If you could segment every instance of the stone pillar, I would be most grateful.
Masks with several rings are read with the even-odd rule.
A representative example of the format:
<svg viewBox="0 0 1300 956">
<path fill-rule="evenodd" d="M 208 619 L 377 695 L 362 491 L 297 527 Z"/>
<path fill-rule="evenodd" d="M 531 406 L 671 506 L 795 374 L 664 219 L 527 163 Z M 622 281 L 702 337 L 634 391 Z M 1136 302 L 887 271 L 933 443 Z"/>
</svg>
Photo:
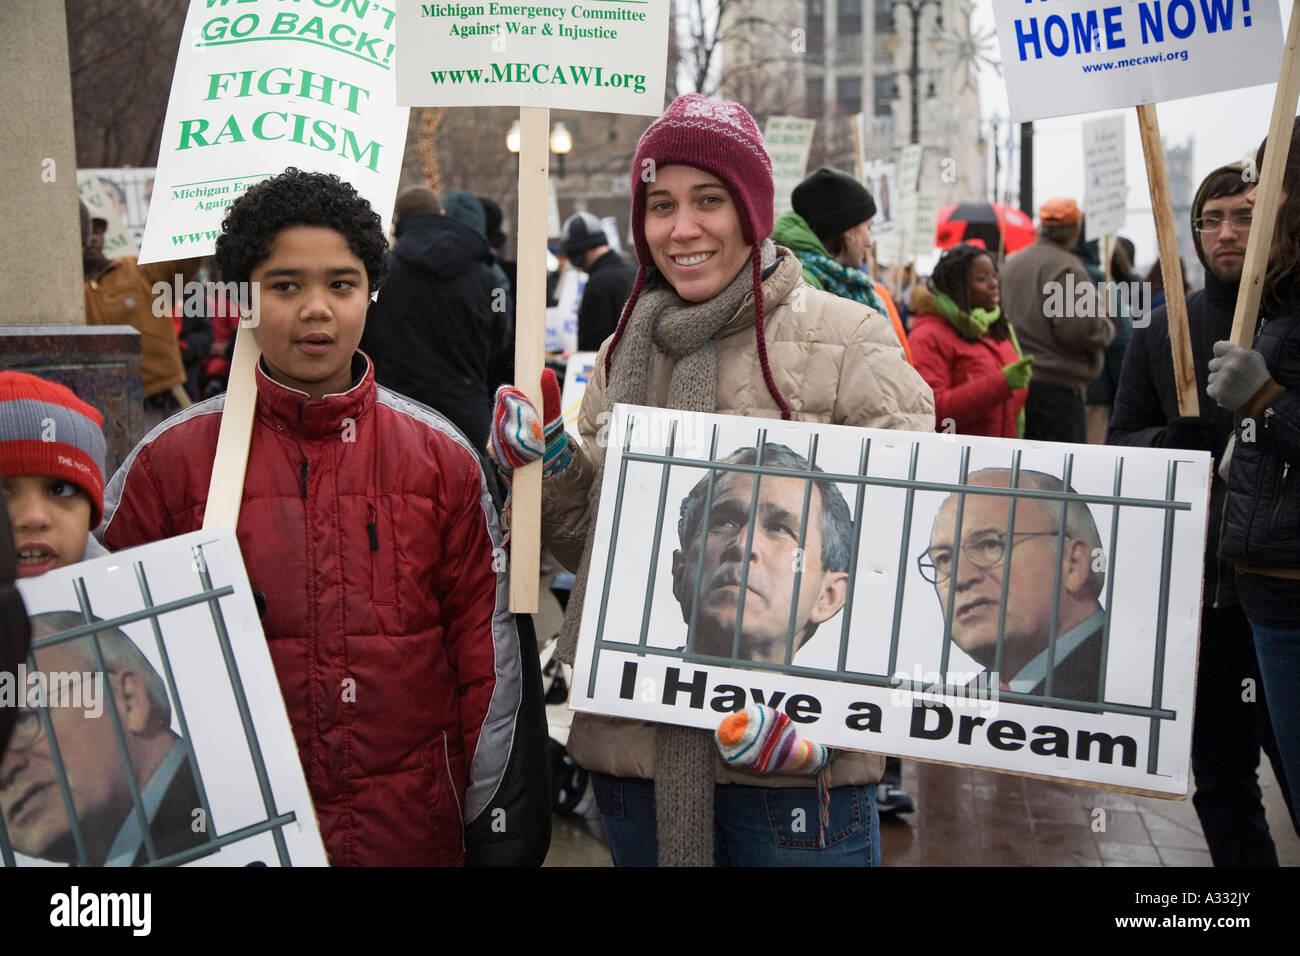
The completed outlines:
<svg viewBox="0 0 1300 956">
<path fill-rule="evenodd" d="M 105 481 L 109 479 L 144 433 L 141 374 L 141 341 L 139 332 L 130 326 L 0 326 L 0 370 L 25 372 L 64 385 L 103 414 L 106 444 Z"/>
<path fill-rule="evenodd" d="M 0 31 L 6 50 L 0 58 L 0 183 L 0 300 L 0 325 L 85 325 L 69 57 L 64 3 L 47 0 L 5 0 L 0 5 Z"/>
</svg>

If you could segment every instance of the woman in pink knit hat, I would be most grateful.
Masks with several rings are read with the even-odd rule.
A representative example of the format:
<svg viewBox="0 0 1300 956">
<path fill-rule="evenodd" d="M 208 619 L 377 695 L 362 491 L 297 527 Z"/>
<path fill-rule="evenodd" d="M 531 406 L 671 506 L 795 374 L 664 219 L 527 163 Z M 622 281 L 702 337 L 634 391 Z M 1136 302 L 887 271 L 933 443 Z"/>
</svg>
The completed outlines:
<svg viewBox="0 0 1300 956">
<path fill-rule="evenodd" d="M 642 135 L 631 172 L 632 230 L 640 267 L 616 331 L 601 347 L 578 419 L 581 446 L 566 440 L 553 374 L 544 375 L 545 409 L 540 417 L 515 388 L 499 391 L 490 451 L 503 470 L 543 457 L 543 538 L 550 552 L 578 574 L 557 653 L 571 663 L 581 618 L 605 452 L 596 438 L 599 423 L 616 402 L 758 418 L 776 418 L 929 432 L 934 430 L 932 391 L 906 361 L 888 319 L 857 303 L 806 287 L 798 258 L 769 239 L 774 221 L 772 168 L 754 119 L 740 105 L 691 94 L 680 97 Z M 615 865 L 874 865 L 880 861 L 874 791 L 884 757 L 845 751 L 790 772 L 795 761 L 764 762 L 762 768 L 721 757 L 713 734 L 707 731 L 575 713 L 567 749 L 590 772 Z M 519 440 L 529 416 L 543 427 L 546 449 Z M 783 714 L 763 731 L 794 738 Z M 829 794 L 829 816 L 824 815 L 819 787 Z"/>
</svg>

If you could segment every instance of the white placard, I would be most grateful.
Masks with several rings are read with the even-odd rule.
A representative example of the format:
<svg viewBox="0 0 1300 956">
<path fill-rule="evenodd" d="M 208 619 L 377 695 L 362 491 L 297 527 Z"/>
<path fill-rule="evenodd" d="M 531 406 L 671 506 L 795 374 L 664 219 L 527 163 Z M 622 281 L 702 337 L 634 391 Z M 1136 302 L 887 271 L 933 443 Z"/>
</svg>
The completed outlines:
<svg viewBox="0 0 1300 956">
<path fill-rule="evenodd" d="M 1116 115 L 1083 121 L 1082 127 L 1085 169 L 1085 193 L 1084 197 L 1085 239 L 1090 240 L 1119 232 L 1126 225 L 1127 201 L 1126 169 L 1124 146 L 1124 116 Z"/>
<path fill-rule="evenodd" d="M 558 237 L 562 235 L 563 222 L 559 214 L 558 194 L 555 181 L 548 176 L 547 183 L 547 236 Z"/>
<path fill-rule="evenodd" d="M 612 216 L 606 216 L 600 220 L 602 228 L 607 238 L 607 243 L 612 251 L 621 254 L 623 250 L 622 243 L 619 235 L 617 218 Z"/>
<path fill-rule="evenodd" d="M 901 148 L 898 171 L 899 188 L 904 195 L 916 191 L 919 187 L 919 182 L 923 153 L 923 147 L 919 144 L 909 144 Z"/>
<path fill-rule="evenodd" d="M 562 395 L 562 407 L 565 426 L 571 439 L 581 443 L 582 439 L 576 426 L 582 400 L 594 369 L 597 352 L 573 352 L 568 358 Z"/>
<path fill-rule="evenodd" d="M 792 208 L 791 193 L 805 176 L 816 120 L 791 116 L 769 117 L 764 133 L 764 141 L 771 160 L 773 172 L 775 214 L 779 216 Z"/>
<path fill-rule="evenodd" d="M 1127 107 L 1276 82 L 1281 60 L 1280 9 L 1272 0 L 1055 0 L 1051 4 L 995 0 L 994 9 L 1012 122 Z"/>
<path fill-rule="evenodd" d="M 570 701 L 575 710 L 713 729 L 727 714 L 759 699 L 790 714 L 802 736 L 829 745 L 1170 795 L 1187 793 L 1210 463 L 1205 452 L 1032 442 L 704 415 L 618 405 L 614 409 Z M 762 442 L 764 466 L 782 469 L 755 489 L 754 448 Z M 1010 521 L 1011 469 L 1016 469 L 1015 519 Z M 827 477 L 808 482 L 809 460 Z"/>
<path fill-rule="evenodd" d="M 877 243 L 876 253 L 878 262 L 893 264 L 904 264 L 918 255 L 928 254 L 933 246 L 933 238 L 937 223 L 937 200 L 931 196 L 923 202 L 918 192 L 924 147 L 918 144 L 909 144 L 901 149 L 891 213 L 890 228 L 885 231 Z M 924 226 L 922 219 L 931 223 L 927 234 L 920 232 Z"/>
<path fill-rule="evenodd" d="M 116 168 L 77 169 L 78 195 L 94 216 L 105 219 L 107 223 L 103 249 L 107 258 L 138 255 L 152 193 L 155 172 L 153 168 Z"/>
<path fill-rule="evenodd" d="M 456 106 L 513 105 L 649 115 L 662 113 L 669 27 L 669 4 L 655 0 L 590 0 L 584 3 L 539 2 L 422 2 L 418 0 L 395 0 L 402 44 L 397 58 L 398 102 L 410 106 Z"/>
<path fill-rule="evenodd" d="M 395 21 L 393 10 L 368 0 L 338 3 L 287 4 L 274 0 L 246 0 L 217 6 L 207 0 L 192 0 L 183 32 L 163 130 L 152 203 L 139 258 L 143 263 L 211 255 L 227 206 L 252 185 L 289 167 L 334 174 L 352 184 L 382 218 L 387 233 L 404 151 L 409 110 L 396 106 L 393 64 Z"/>
<path fill-rule="evenodd" d="M 291 728 L 233 529 L 192 532 L 17 582 L 33 624 L 35 664 L 42 674 L 78 674 L 81 700 L 47 700 L 51 720 L 75 801 L 90 775 L 103 782 L 95 792 L 112 790 L 112 800 L 129 799 L 128 774 L 118 753 L 106 694 L 93 707 L 87 690 L 104 691 L 108 682 L 95 665 L 89 640 L 60 638 L 84 621 L 81 596 L 92 619 L 107 622 L 98 633 L 101 652 L 116 682 L 130 669 L 149 692 L 150 716 L 157 717 L 164 694 L 171 711 L 167 725 L 121 717 L 132 766 L 150 763 L 158 767 L 147 779 L 137 779 L 146 807 L 155 853 L 180 854 L 187 865 L 326 865 L 327 861 Z M 5 824 L 19 865 L 58 865 L 76 858 L 52 759 L 21 764 L 15 772 L 52 787 L 12 817 L 7 806 Z M 126 839 L 134 813 L 127 811 L 79 817 L 91 865 L 100 865 L 115 846 L 138 865 L 147 854 L 140 839 Z M 39 736 L 30 746 L 51 754 L 46 738 Z M 151 619 L 148 608 L 171 606 Z M 50 840 L 56 824 L 68 835 Z"/>
<path fill-rule="evenodd" d="M 913 256 L 920 257 L 929 255 L 934 250 L 938 221 L 939 201 L 937 196 L 932 193 L 916 193 L 914 208 L 914 221 L 909 242 Z"/>
<path fill-rule="evenodd" d="M 546 309 L 545 348 L 546 354 L 567 354 L 577 350 L 577 315 L 588 277 L 586 273 L 570 265 L 566 266 L 560 277 L 556 306 Z"/>
<path fill-rule="evenodd" d="M 896 191 L 897 174 L 895 164 L 876 161 L 864 165 L 863 182 L 875 201 L 877 211 L 873 218 L 872 227 L 873 238 L 880 239 L 890 235 L 895 229 L 894 199 Z"/>
</svg>

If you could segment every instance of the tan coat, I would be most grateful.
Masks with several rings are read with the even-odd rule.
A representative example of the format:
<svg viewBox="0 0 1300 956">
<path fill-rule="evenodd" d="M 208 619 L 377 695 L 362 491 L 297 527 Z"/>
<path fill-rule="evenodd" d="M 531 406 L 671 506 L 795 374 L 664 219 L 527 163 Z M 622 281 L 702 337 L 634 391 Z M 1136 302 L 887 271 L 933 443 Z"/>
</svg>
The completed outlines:
<svg viewBox="0 0 1300 956">
<path fill-rule="evenodd" d="M 135 257 L 125 256 L 112 259 L 102 273 L 84 282 L 86 321 L 88 325 L 131 325 L 141 334 L 143 398 L 150 398 L 185 382 L 186 376 L 171 313 L 160 318 L 153 314 L 155 295 L 152 288 L 157 281 L 173 286 L 179 273 L 182 288 L 192 278 L 202 261 L 197 259 L 139 265 Z"/>
<path fill-rule="evenodd" d="M 802 266 L 790 251 L 777 247 L 784 257 L 764 284 L 766 342 L 772 374 L 794 420 L 934 433 L 934 400 L 930 388 L 906 360 L 889 320 L 863 305 L 808 287 L 801 278 Z M 607 341 L 601 348 L 576 423 L 583 438 L 569 467 L 543 485 L 542 534 L 549 549 L 566 567 L 577 568 L 597 503 L 589 495 L 596 472 L 603 467 L 604 451 L 597 439 L 605 406 Z M 752 292 L 735 316 L 715 337 L 718 365 L 717 410 L 720 414 L 779 419 L 780 411 L 765 386 L 757 353 Z M 575 714 L 567 746 L 574 759 L 585 768 L 618 776 L 654 778 L 655 724 L 579 713 Z M 827 769 L 828 786 L 872 783 L 883 773 L 883 756 L 858 752 L 841 752 Z M 808 777 L 745 773 L 729 769 L 718 757 L 714 776 L 717 783 L 786 787 L 809 787 Z M 674 361 L 654 349 L 647 378 L 646 406 L 664 407 Z"/>
</svg>

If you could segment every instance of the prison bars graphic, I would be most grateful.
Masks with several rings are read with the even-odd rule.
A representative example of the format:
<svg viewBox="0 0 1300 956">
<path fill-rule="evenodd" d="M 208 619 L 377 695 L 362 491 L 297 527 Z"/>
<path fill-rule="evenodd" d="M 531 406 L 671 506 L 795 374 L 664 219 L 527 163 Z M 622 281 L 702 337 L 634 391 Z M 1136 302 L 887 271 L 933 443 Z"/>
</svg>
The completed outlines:
<svg viewBox="0 0 1300 956">
<path fill-rule="evenodd" d="M 88 636 L 97 673 L 107 673 L 98 633 L 140 621 L 149 621 L 163 668 L 163 676 L 180 728 L 180 742 L 198 794 L 208 839 L 202 844 L 160 858 L 155 847 L 139 785 L 127 749 L 111 682 L 104 680 L 105 698 L 104 707 L 111 719 L 114 736 L 132 799 L 132 811 L 142 838 L 148 866 L 169 866 L 182 864 L 269 831 L 281 866 L 292 866 L 282 828 L 296 819 L 294 812 L 278 812 L 219 600 L 234 593 L 233 586 L 214 586 L 200 544 L 192 548 L 192 564 L 202 588 L 201 592 L 155 606 L 142 562 L 133 565 L 144 609 L 105 620 L 95 620 L 83 579 L 78 577 L 73 585 L 84 625 L 31 641 L 27 664 L 34 673 L 37 669 L 35 650 Z M 177 689 L 170 659 L 158 620 L 167 613 L 207 603 L 241 722 L 245 742 L 255 772 L 265 815 L 263 820 L 218 836 L 204 783 L 193 748 L 182 701 Z M 67 772 L 48 708 L 40 707 L 39 718 L 44 737 L 48 742 L 63 804 L 70 826 L 78 866 L 89 865 L 85 838 L 74 803 Z M 0 815 L 0 860 L 6 868 L 17 866 L 4 817 Z"/>
<path fill-rule="evenodd" d="M 1021 498 L 1061 503 L 1046 677 L 1043 694 L 1002 690 L 1000 700 L 1092 713 L 1110 712 L 1149 719 L 1147 773 L 1157 772 L 1160 722 L 1177 718 L 1175 712 L 1163 706 L 1162 698 L 1175 513 L 1190 510 L 1190 502 L 1175 499 L 1178 460 L 1167 463 L 1164 498 L 1141 498 L 1122 495 L 1124 459 L 1115 460 L 1112 495 L 1083 494 L 1069 491 L 1075 454 L 1064 452 L 1060 491 L 1020 487 L 1022 449 L 1011 451 L 1009 488 L 968 484 L 970 445 L 962 447 L 957 483 L 917 480 L 920 442 L 912 441 L 907 479 L 868 475 L 872 437 L 862 438 L 857 473 L 829 473 L 817 470 L 818 435 L 809 437 L 805 470 L 762 464 L 768 429 L 756 428 L 754 465 L 718 459 L 719 425 L 712 425 L 709 456 L 703 459 L 676 456 L 678 419 L 671 419 L 663 454 L 632 450 L 637 416 L 627 416 L 587 690 L 588 699 L 595 695 L 601 652 L 610 651 L 669 657 L 686 662 L 803 676 L 858 685 L 965 697 L 966 688 L 947 682 L 955 587 L 948 590 L 939 670 L 943 686 L 896 675 L 912 520 L 917 490 L 957 493 L 952 562 L 959 567 L 965 494 L 1009 497 L 1007 536 L 1014 532 L 1016 505 Z M 806 483 L 797 542 L 801 553 L 805 543 L 813 482 L 832 482 L 856 487 L 846 598 L 842 614 L 836 670 L 794 664 L 794 630 L 803 563 L 795 567 L 784 662 L 749 661 L 739 657 L 747 580 L 759 503 L 759 485 L 763 476 L 799 478 Z M 648 637 L 670 474 L 673 467 L 707 471 L 704 510 L 697 533 L 707 536 L 718 474 L 733 473 L 754 475 L 730 656 L 702 653 L 695 648 L 704 562 L 697 562 L 685 645 L 677 649 L 651 646 Z M 1106 657 L 1109 649 L 1118 527 L 1118 509 L 1124 507 L 1160 510 L 1164 515 L 1155 640 L 1149 706 L 1105 701 Z M 1068 503 L 1111 505 L 1116 511 L 1110 527 L 1100 665 L 1096 699 L 1088 701 L 1052 695 L 1052 683 L 1059 626 L 1058 611 Z M 847 668 L 849 636 L 863 526 L 861 521 L 867 487 L 904 489 L 905 500 L 887 673 L 875 673 Z M 658 505 L 641 621 L 636 642 L 608 637 L 608 614 L 630 463 L 660 465 Z M 994 670 L 1000 674 L 1005 634 L 1009 574 L 1003 574 Z"/>
</svg>

